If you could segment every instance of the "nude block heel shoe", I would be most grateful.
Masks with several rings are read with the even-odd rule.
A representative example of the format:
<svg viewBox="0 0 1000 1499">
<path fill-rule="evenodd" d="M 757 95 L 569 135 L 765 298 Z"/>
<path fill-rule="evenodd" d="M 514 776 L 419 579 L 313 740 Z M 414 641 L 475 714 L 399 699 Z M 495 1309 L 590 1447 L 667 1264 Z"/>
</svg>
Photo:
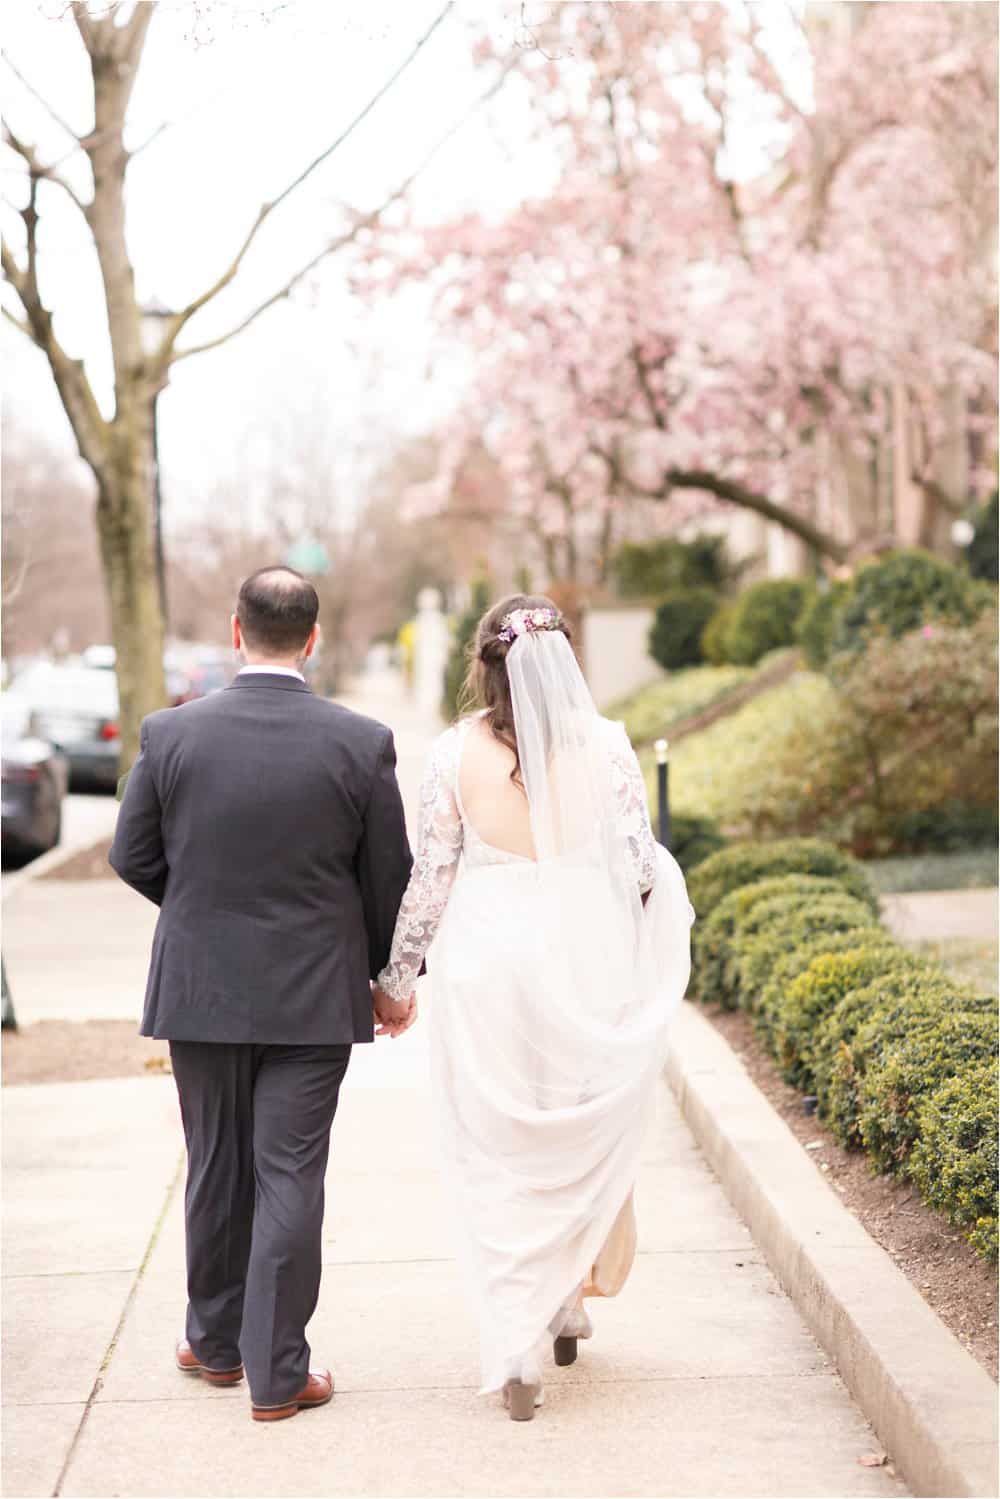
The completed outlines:
<svg viewBox="0 0 1000 1499">
<path fill-rule="evenodd" d="M 578 1336 L 560 1335 L 554 1339 L 553 1349 L 555 1365 L 563 1367 L 571 1365 L 576 1361 L 578 1352 Z"/>
<path fill-rule="evenodd" d="M 522 1382 L 521 1380 L 511 1379 L 506 1382 L 503 1388 L 503 1399 L 511 1420 L 518 1421 L 529 1421 L 534 1419 L 536 1407 L 540 1402 L 540 1385 Z"/>
</svg>

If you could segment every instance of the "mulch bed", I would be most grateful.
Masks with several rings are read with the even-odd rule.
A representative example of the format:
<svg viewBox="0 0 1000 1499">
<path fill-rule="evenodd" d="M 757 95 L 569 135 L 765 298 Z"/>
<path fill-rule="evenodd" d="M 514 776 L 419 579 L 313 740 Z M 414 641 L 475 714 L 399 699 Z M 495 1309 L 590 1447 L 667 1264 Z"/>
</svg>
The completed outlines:
<svg viewBox="0 0 1000 1499">
<path fill-rule="evenodd" d="M 110 838 L 100 840 L 88 848 L 80 850 L 51 870 L 39 876 L 40 880 L 61 880 L 78 881 L 94 879 L 116 879 L 117 877 L 109 865 L 108 858 L 111 842 Z"/>
<path fill-rule="evenodd" d="M 808 1152 L 815 1165 L 828 1177 L 837 1193 L 960 1342 L 996 1380 L 998 1369 L 998 1291 L 996 1267 L 979 1258 L 964 1239 L 943 1217 L 929 1209 L 919 1198 L 911 1183 L 872 1173 L 863 1155 L 843 1149 L 817 1117 L 804 1114 L 801 1093 L 785 1082 L 754 1033 L 746 1012 L 707 1009 L 703 1011 L 737 1053 L 753 1080 Z"/>
<path fill-rule="evenodd" d="M 168 1043 L 138 1036 L 135 1022 L 114 1020 L 77 1022 L 44 1019 L 17 1031 L 4 1031 L 2 1046 L 2 1078 L 3 1086 L 116 1078 L 170 1073 Z"/>
</svg>

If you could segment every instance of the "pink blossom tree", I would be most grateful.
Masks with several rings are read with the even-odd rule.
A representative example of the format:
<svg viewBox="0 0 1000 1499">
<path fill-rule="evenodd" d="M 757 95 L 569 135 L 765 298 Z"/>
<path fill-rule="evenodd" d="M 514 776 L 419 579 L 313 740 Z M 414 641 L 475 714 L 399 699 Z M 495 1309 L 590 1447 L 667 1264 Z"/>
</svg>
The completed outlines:
<svg viewBox="0 0 1000 1499">
<path fill-rule="evenodd" d="M 942 391 L 959 391 L 979 489 L 991 484 L 996 442 L 989 418 L 994 367 L 995 7 L 971 4 L 877 4 L 810 8 L 806 25 L 772 4 L 557 5 L 517 43 L 528 50 L 520 70 L 537 147 L 555 155 L 555 186 L 494 225 L 474 217 L 434 228 L 400 271 L 435 278 L 444 326 L 472 350 L 476 372 L 448 443 L 436 495 L 441 503 L 467 442 L 483 436 L 504 472 L 509 509 L 535 529 L 551 576 L 585 581 L 605 567 L 620 515 L 637 502 L 666 502 L 672 524 L 722 504 L 741 506 L 778 523 L 831 563 L 843 561 L 860 536 L 886 529 L 870 484 L 877 455 L 888 439 L 899 390 L 922 433 L 910 479 L 926 499 L 926 540 L 939 516 L 964 508 L 967 494 L 949 494 L 935 473 Z M 832 470 L 850 474 L 854 504 L 837 514 L 828 494 Z M 476 56 L 493 65 L 504 49 L 483 40 Z"/>
</svg>

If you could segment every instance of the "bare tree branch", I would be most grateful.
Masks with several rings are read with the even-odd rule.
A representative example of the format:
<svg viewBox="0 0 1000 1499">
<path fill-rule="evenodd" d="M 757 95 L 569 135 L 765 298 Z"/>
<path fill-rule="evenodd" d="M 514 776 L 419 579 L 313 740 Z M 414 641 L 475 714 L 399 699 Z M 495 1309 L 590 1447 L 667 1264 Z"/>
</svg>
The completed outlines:
<svg viewBox="0 0 1000 1499">
<path fill-rule="evenodd" d="M 3 141 L 22 158 L 28 170 L 30 179 L 47 181 L 57 186 L 67 195 L 82 214 L 86 217 L 87 207 L 67 180 L 52 166 L 45 166 L 38 158 L 35 148 L 17 137 L 5 121 L 3 128 Z"/>
<path fill-rule="evenodd" d="M 452 9 L 455 0 L 449 0 L 429 28 L 418 40 L 409 54 L 339 135 L 272 200 L 263 204 L 236 254 L 220 277 L 202 293 L 181 310 L 167 328 L 163 352 L 169 353 L 182 329 L 193 316 L 232 282 L 264 223 L 351 135 L 404 73 Z"/>
<path fill-rule="evenodd" d="M 4 52 L 3 60 L 25 90 L 42 106 L 53 121 L 75 144 L 74 149 L 80 146 L 80 136 L 54 108 L 28 79 L 12 60 L 9 53 Z"/>
<path fill-rule="evenodd" d="M 34 339 L 29 326 L 27 322 L 18 317 L 5 306 L 1 306 L 0 313 L 22 333 L 23 335 L 34 343 Z"/>
<path fill-rule="evenodd" d="M 355 240 L 362 231 L 375 225 L 395 202 L 399 201 L 442 149 L 475 113 L 495 96 L 508 75 L 520 62 L 520 57 L 515 55 L 504 67 L 489 89 L 437 140 L 418 165 L 377 208 L 358 218 L 351 228 L 318 251 L 279 288 L 229 330 L 202 343 L 171 352 L 173 341 L 172 320 L 161 350 L 161 358 L 166 351 L 168 364 L 222 346 L 247 328 L 263 313 L 289 296 L 297 285 L 328 256 Z"/>
</svg>

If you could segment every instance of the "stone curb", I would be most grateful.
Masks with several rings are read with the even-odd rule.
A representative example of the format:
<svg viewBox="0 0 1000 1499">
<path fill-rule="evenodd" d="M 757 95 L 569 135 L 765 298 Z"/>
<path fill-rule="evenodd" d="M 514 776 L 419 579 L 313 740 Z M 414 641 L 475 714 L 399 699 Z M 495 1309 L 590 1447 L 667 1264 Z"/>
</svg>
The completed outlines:
<svg viewBox="0 0 1000 1499">
<path fill-rule="evenodd" d="M 724 1039 L 691 1004 L 685 1002 L 674 1029 L 665 1073 L 687 1123 L 777 1278 L 829 1355 L 912 1493 L 923 1496 L 997 1496 L 997 1389 L 989 1375 L 955 1338 L 830 1187 Z"/>
</svg>

